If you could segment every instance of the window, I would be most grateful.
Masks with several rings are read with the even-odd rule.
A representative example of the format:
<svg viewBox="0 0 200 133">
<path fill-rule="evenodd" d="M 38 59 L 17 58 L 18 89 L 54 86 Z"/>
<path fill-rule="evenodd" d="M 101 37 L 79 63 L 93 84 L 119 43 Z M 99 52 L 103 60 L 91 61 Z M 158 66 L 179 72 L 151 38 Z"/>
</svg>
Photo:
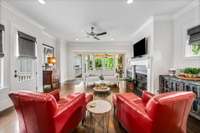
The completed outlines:
<svg viewBox="0 0 200 133">
<path fill-rule="evenodd" d="M 3 46 L 4 40 L 3 42 L 4 38 L 4 33 L 5 29 L 3 25 L 0 24 L 0 88 L 3 88 L 3 70 L 4 72 L 3 67 L 3 59 L 4 55 L 3 50 Z"/>
<path fill-rule="evenodd" d="M 5 28 L 4 30 L 4 26 L 0 24 L 0 57 L 1 59 L 4 55 L 3 50 L 3 35 Z"/>
<path fill-rule="evenodd" d="M 93 70 L 93 55 L 88 55 L 87 61 L 88 63 L 88 70 Z"/>
<path fill-rule="evenodd" d="M 114 59 L 112 58 L 104 58 L 105 69 L 110 70 L 112 70 L 114 67 Z"/>
<path fill-rule="evenodd" d="M 186 52 L 186 57 L 196 57 L 200 56 L 200 42 L 199 45 L 186 45 L 186 50 L 185 48 Z"/>
<path fill-rule="evenodd" d="M 18 58 L 17 62 L 18 70 L 18 81 L 21 82 L 25 81 L 30 80 L 32 79 L 32 75 L 34 70 L 33 66 L 34 60 L 36 57 L 35 45 L 36 43 L 36 38 L 21 32 L 18 32 Z"/>
<path fill-rule="evenodd" d="M 192 55 L 196 56 L 200 56 L 200 42 L 197 44 L 192 45 L 192 49 L 191 47 L 192 51 Z"/>
<path fill-rule="evenodd" d="M 102 70 L 103 68 L 103 59 L 101 58 L 95 58 L 95 69 L 98 70 Z"/>
<path fill-rule="evenodd" d="M 186 56 L 189 57 L 193 57 L 200 56 L 200 25 L 197 26 L 192 28 L 188 30 L 188 42 L 186 46 Z"/>
<path fill-rule="evenodd" d="M 97 54 L 99 55 L 95 55 L 95 69 L 98 70 L 113 70 L 114 68 L 114 56 L 113 56 L 109 54 Z"/>
<path fill-rule="evenodd" d="M 30 58 L 19 58 L 18 63 L 19 63 L 18 67 L 19 65 L 19 71 L 22 73 L 31 73 L 32 71 L 32 59 Z"/>
<path fill-rule="evenodd" d="M 24 57 L 31 58 L 35 59 L 36 57 L 35 46 L 36 42 L 36 38 L 26 34 L 19 31 L 18 34 L 18 46 L 19 50 L 18 48 L 19 52 L 18 50 L 19 54 L 19 57 Z"/>
</svg>

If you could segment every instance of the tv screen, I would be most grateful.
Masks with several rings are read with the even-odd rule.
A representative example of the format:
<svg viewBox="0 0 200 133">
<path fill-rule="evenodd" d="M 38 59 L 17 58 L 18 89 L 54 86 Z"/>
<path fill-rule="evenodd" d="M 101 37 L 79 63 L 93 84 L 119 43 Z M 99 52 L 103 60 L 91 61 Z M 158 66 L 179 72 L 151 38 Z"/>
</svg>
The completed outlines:
<svg viewBox="0 0 200 133">
<path fill-rule="evenodd" d="M 147 54 L 147 47 L 146 38 L 143 38 L 143 39 L 139 41 L 133 45 L 133 51 L 134 55 L 133 53 L 134 58 L 137 57 L 143 56 L 143 55 Z"/>
</svg>

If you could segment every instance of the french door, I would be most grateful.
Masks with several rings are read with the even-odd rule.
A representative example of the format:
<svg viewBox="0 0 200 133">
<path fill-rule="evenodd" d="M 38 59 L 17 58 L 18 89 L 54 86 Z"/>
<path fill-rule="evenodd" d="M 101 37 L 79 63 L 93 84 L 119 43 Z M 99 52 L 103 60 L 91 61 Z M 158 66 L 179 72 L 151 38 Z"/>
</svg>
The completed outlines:
<svg viewBox="0 0 200 133">
<path fill-rule="evenodd" d="M 26 58 L 22 58 L 18 56 L 18 31 L 22 31 L 24 30 L 19 30 L 22 29 L 15 25 L 12 25 L 11 27 L 10 50 L 11 54 L 10 52 L 11 57 L 10 60 L 11 60 L 10 65 L 10 72 L 11 82 L 10 80 L 11 86 L 11 90 L 24 90 L 37 91 L 37 61 L 36 59 Z M 26 32 L 26 31 L 23 32 L 27 33 Z"/>
</svg>

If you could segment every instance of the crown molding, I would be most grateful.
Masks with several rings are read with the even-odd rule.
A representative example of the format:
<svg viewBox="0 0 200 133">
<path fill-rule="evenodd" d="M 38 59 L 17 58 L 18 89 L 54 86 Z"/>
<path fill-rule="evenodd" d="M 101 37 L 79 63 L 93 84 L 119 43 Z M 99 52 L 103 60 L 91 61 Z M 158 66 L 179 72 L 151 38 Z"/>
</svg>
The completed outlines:
<svg viewBox="0 0 200 133">
<path fill-rule="evenodd" d="M 147 26 L 151 23 L 153 23 L 154 19 L 154 17 L 152 15 L 145 23 L 141 25 L 139 29 L 131 35 L 131 38 L 133 38 L 139 33 Z"/>
<path fill-rule="evenodd" d="M 5 8 L 14 14 L 22 18 L 31 24 L 32 24 L 42 30 L 46 29 L 45 28 L 45 27 L 41 25 L 37 22 L 31 18 L 22 13 L 17 9 L 4 0 L 0 0 L 0 6 L 3 8 Z"/>
<path fill-rule="evenodd" d="M 84 45 L 82 46 L 86 45 L 95 46 L 99 44 L 99 45 L 103 45 L 104 47 L 104 45 L 113 46 L 126 46 L 130 45 L 131 42 L 129 41 L 102 41 L 96 42 L 98 41 L 94 42 L 77 42 L 73 41 L 75 42 L 69 41 L 66 42 L 71 46 L 77 46 Z"/>
<path fill-rule="evenodd" d="M 163 21 L 168 21 L 173 20 L 173 19 L 172 15 L 168 14 L 169 15 L 164 15 L 154 16 L 154 20 Z"/>
<path fill-rule="evenodd" d="M 176 13 L 171 17 L 174 19 L 175 19 L 179 17 L 188 11 L 194 8 L 199 6 L 200 9 L 200 0 L 193 0 L 192 2 L 181 10 Z"/>
<path fill-rule="evenodd" d="M 44 35 L 56 41 L 57 38 L 54 36 L 50 34 L 43 30 L 42 33 Z"/>
</svg>

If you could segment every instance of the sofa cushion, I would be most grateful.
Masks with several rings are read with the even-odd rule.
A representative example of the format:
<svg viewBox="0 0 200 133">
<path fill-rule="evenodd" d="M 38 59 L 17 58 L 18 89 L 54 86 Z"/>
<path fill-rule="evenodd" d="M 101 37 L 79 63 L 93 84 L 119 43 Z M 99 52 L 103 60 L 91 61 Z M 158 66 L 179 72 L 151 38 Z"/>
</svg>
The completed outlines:
<svg viewBox="0 0 200 133">
<path fill-rule="evenodd" d="M 49 94 L 53 95 L 57 102 L 58 101 L 59 101 L 60 98 L 59 89 L 57 89 L 48 93 Z"/>
<path fill-rule="evenodd" d="M 137 101 L 141 101 L 142 99 L 138 96 L 133 93 L 122 93 L 117 96 L 119 96 L 123 98 L 125 100 L 130 102 Z"/>
<path fill-rule="evenodd" d="M 142 97 L 142 101 L 146 104 L 147 104 L 147 102 L 155 95 L 151 93 L 146 91 L 143 91 Z"/>
</svg>

